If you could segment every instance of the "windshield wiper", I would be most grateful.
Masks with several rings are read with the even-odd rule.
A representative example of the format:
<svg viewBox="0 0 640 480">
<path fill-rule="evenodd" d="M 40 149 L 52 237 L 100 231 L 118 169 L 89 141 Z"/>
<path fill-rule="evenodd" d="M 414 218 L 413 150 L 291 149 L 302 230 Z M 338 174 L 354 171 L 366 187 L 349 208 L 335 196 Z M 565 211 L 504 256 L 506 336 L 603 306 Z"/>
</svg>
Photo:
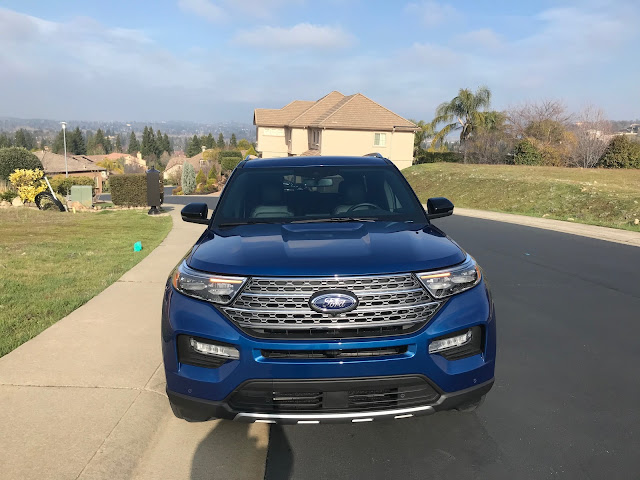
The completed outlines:
<svg viewBox="0 0 640 480">
<path fill-rule="evenodd" d="M 282 222 L 262 221 L 244 221 L 240 222 L 232 222 L 219 224 L 213 226 L 216 227 L 223 228 L 228 227 L 241 226 L 245 225 L 262 224 L 269 224 L 280 223 Z"/>
<path fill-rule="evenodd" d="M 331 218 L 310 219 L 296 220 L 289 222 L 292 223 L 320 223 L 343 222 L 373 222 L 378 220 L 378 218 L 372 217 L 363 218 L 355 217 L 333 217 Z"/>
</svg>

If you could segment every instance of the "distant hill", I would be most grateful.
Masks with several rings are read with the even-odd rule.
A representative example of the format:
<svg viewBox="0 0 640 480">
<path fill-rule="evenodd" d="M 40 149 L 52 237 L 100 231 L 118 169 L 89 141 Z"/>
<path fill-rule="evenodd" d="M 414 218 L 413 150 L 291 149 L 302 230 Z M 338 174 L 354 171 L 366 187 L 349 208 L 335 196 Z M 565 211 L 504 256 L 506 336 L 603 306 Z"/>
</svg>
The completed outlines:
<svg viewBox="0 0 640 480">
<path fill-rule="evenodd" d="M 216 135 L 222 132 L 227 141 L 234 132 L 238 139 L 245 138 L 251 142 L 255 141 L 255 128 L 252 124 L 236 122 L 220 122 L 204 123 L 181 121 L 100 121 L 66 120 L 68 128 L 95 131 L 100 128 L 109 135 L 115 135 L 119 134 L 128 136 L 132 130 L 140 137 L 145 126 L 150 126 L 155 130 L 159 129 L 164 133 L 174 137 L 185 137 L 212 133 Z M 0 132 L 4 131 L 10 133 L 22 128 L 35 131 L 45 135 L 60 131 L 60 121 L 48 119 L 24 119 L 9 117 L 0 117 Z"/>
</svg>

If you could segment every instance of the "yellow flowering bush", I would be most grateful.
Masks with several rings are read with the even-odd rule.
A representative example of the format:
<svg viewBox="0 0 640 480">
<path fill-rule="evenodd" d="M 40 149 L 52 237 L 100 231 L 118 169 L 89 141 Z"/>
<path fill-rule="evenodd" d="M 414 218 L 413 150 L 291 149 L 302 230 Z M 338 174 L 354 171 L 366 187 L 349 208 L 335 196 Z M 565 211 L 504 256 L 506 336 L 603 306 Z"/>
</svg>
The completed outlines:
<svg viewBox="0 0 640 480">
<path fill-rule="evenodd" d="M 9 175 L 9 180 L 16 189 L 21 199 L 26 202 L 34 202 L 37 195 L 47 189 L 46 183 L 42 179 L 45 173 L 39 169 L 30 170 L 28 169 L 16 169 L 13 173 Z"/>
</svg>

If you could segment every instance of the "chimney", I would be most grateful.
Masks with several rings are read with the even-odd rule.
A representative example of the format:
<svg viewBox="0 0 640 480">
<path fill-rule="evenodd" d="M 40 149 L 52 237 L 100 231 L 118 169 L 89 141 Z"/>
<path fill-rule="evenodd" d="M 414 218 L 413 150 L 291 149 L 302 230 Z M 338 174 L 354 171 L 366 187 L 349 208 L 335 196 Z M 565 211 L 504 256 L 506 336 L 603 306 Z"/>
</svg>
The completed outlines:
<svg viewBox="0 0 640 480">
<path fill-rule="evenodd" d="M 204 146 L 201 146 L 202 150 L 203 153 L 206 149 L 206 146 L 202 145 Z"/>
<path fill-rule="evenodd" d="M 142 160 L 142 155 L 140 151 L 138 151 L 137 154 L 137 158 L 140 160 Z"/>
</svg>

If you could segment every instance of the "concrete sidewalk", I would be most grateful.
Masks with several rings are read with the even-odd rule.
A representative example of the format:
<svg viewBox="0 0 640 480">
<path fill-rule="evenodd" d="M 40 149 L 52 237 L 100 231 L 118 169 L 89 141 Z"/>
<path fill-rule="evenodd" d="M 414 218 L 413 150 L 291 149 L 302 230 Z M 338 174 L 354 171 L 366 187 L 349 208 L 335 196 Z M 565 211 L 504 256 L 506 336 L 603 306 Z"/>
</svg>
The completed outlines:
<svg viewBox="0 0 640 480">
<path fill-rule="evenodd" d="M 86 304 L 0 360 L 0 477 L 10 479 L 54 479 L 211 478 L 212 474 L 228 479 L 263 478 L 268 434 L 267 425 L 248 425 L 217 421 L 200 424 L 190 424 L 173 418 L 165 394 L 160 345 L 160 316 L 162 293 L 167 276 L 203 230 L 203 226 L 181 222 L 178 208 L 172 210 L 174 227 L 165 240 L 146 258 L 116 282 Z"/>
<path fill-rule="evenodd" d="M 640 247 L 640 233 L 631 231 L 583 224 L 544 218 L 532 217 L 528 216 L 455 207 L 454 211 L 454 215 L 471 217 L 516 224 L 565 233 L 593 238 L 613 242 L 636 246 Z"/>
</svg>

